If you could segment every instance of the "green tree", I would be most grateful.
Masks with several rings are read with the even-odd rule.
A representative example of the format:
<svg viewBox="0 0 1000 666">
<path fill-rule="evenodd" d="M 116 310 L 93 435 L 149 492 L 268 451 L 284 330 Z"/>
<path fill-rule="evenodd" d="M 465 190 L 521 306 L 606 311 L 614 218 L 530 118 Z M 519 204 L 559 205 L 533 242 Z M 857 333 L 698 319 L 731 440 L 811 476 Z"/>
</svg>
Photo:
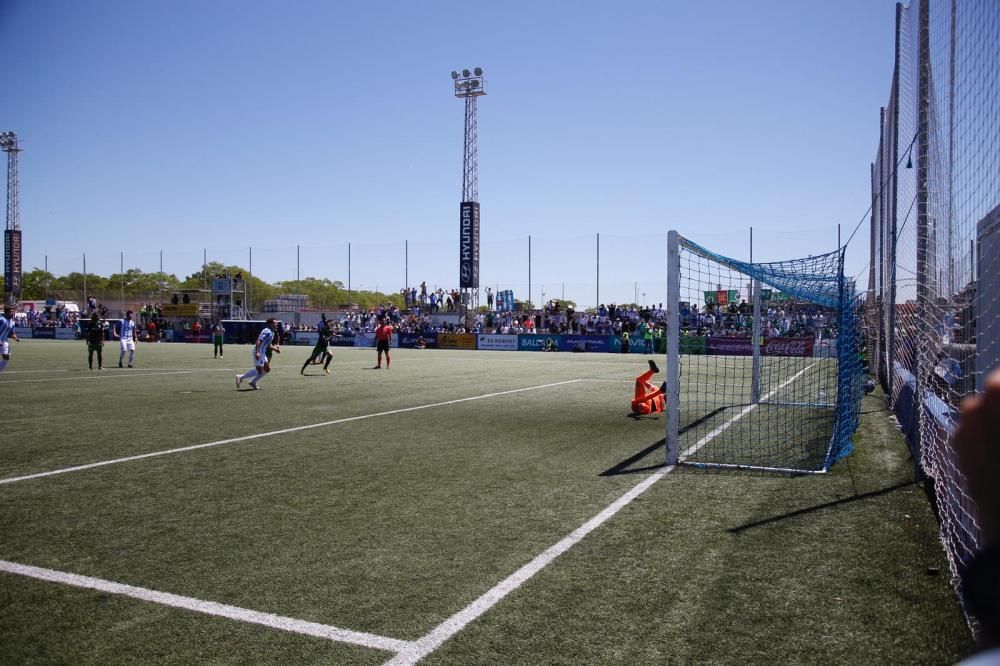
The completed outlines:
<svg viewBox="0 0 1000 666">
<path fill-rule="evenodd" d="M 26 300 L 41 300 L 45 298 L 47 291 L 56 280 L 54 275 L 42 269 L 34 268 L 34 269 L 22 274 L 22 292 L 21 299 Z"/>
<path fill-rule="evenodd" d="M 153 273 L 145 273 L 136 267 L 128 270 L 123 274 L 112 274 L 108 279 L 109 288 L 121 287 L 124 277 L 124 291 L 128 297 L 158 297 L 161 292 L 166 292 L 177 289 L 180 283 L 175 275 L 157 272 Z"/>
<path fill-rule="evenodd" d="M 79 272 L 72 272 L 64 276 L 56 277 L 50 288 L 50 292 L 54 290 L 58 291 L 75 292 L 82 294 L 84 287 L 84 274 Z M 103 291 L 109 288 L 109 284 L 108 279 L 96 274 L 88 273 L 86 276 L 86 284 L 88 291 L 94 292 Z"/>
</svg>

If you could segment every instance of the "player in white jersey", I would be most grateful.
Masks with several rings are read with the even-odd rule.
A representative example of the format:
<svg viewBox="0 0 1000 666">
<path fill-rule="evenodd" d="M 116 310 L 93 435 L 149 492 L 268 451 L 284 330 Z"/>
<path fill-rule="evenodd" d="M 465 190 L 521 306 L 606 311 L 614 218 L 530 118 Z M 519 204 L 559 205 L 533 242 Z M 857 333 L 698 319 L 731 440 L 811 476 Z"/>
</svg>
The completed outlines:
<svg viewBox="0 0 1000 666">
<path fill-rule="evenodd" d="M 3 316 L 0 316 L 0 372 L 2 372 L 8 363 L 11 355 L 8 338 L 12 339 L 16 342 L 20 342 L 14 330 L 14 309 L 9 306 L 5 306 L 3 310 Z"/>
<path fill-rule="evenodd" d="M 243 374 L 236 376 L 236 386 L 239 390 L 243 380 L 248 380 L 251 387 L 257 391 L 259 381 L 270 371 L 269 352 L 280 353 L 280 348 L 275 339 L 275 333 L 277 329 L 276 321 L 272 318 L 267 320 L 266 325 L 259 335 L 254 347 L 254 368 Z"/>
<path fill-rule="evenodd" d="M 138 338 L 136 323 L 132 318 L 134 313 L 131 310 L 126 312 L 126 318 L 122 321 L 115 334 L 120 340 L 120 355 L 118 367 L 122 368 L 126 351 L 129 353 L 128 368 L 133 368 L 136 344 Z"/>
</svg>

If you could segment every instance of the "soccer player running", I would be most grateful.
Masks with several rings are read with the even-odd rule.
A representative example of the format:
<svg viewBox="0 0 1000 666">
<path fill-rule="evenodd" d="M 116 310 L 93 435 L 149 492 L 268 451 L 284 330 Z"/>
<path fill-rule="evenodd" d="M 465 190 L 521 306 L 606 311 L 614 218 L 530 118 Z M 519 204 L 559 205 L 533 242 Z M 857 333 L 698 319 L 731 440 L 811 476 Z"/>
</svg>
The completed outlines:
<svg viewBox="0 0 1000 666">
<path fill-rule="evenodd" d="M 306 368 L 318 359 L 324 362 L 324 373 L 330 375 L 329 365 L 332 360 L 332 355 L 328 350 L 328 346 L 333 333 L 324 313 L 321 317 L 319 329 L 319 338 L 310 355 L 301 368 L 300 374 L 304 374 Z"/>
<path fill-rule="evenodd" d="M 120 355 L 118 367 L 122 369 L 126 351 L 129 353 L 128 368 L 133 368 L 137 338 L 137 333 L 136 324 L 133 319 L 133 312 L 130 310 L 126 312 L 126 319 L 122 321 L 118 329 L 115 334 L 120 340 Z"/>
<path fill-rule="evenodd" d="M 383 318 L 376 329 L 375 333 L 377 356 L 377 365 L 372 369 L 381 369 L 382 357 L 382 353 L 385 352 L 386 362 L 386 368 L 390 368 L 390 353 L 389 355 L 391 336 L 393 332 L 393 328 L 387 319 Z"/>
<path fill-rule="evenodd" d="M 0 373 L 4 370 L 8 363 L 11 356 L 8 338 L 12 339 L 16 342 L 20 342 L 14 330 L 14 308 L 6 305 L 3 309 L 3 316 L 0 316 Z"/>
<path fill-rule="evenodd" d="M 271 318 L 266 321 L 266 325 L 257 338 L 254 349 L 254 368 L 241 375 L 236 375 L 236 388 L 240 388 L 243 380 L 248 380 L 252 389 L 257 390 L 259 381 L 270 371 L 269 352 L 280 353 L 280 349 L 275 339 L 277 325 L 275 319 Z"/>
<path fill-rule="evenodd" d="M 103 370 L 103 357 L 104 331 L 98 313 L 94 312 L 91 317 L 87 331 L 86 338 L 88 349 L 88 361 L 89 369 L 93 371 L 93 360 L 96 352 L 99 370 Z"/>
</svg>

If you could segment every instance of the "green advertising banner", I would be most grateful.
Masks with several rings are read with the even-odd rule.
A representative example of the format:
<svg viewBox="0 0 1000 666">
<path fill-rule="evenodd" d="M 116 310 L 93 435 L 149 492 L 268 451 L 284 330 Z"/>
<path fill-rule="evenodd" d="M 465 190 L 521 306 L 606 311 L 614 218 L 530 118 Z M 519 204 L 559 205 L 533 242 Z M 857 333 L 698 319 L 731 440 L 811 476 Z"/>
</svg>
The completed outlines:
<svg viewBox="0 0 1000 666">
<path fill-rule="evenodd" d="M 679 354 L 705 354 L 707 350 L 707 338 L 703 336 L 680 336 Z"/>
</svg>

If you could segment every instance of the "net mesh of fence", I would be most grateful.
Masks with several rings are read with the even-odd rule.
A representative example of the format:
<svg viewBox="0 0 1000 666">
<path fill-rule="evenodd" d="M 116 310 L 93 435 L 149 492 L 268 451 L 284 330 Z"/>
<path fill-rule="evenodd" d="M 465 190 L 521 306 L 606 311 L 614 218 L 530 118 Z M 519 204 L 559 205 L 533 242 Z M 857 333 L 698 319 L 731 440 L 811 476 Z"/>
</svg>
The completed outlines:
<svg viewBox="0 0 1000 666">
<path fill-rule="evenodd" d="M 883 111 L 880 142 L 872 168 L 872 270 L 869 274 L 869 339 L 879 376 L 921 471 L 932 480 L 941 524 L 941 534 L 952 568 L 953 579 L 961 592 L 957 571 L 982 547 L 982 533 L 950 441 L 958 422 L 960 401 L 980 389 L 985 375 L 1000 362 L 997 291 L 1000 268 L 1000 4 L 992 0 L 917 0 L 897 9 L 896 64 L 887 107 Z"/>
<path fill-rule="evenodd" d="M 861 371 L 858 349 L 857 301 L 851 284 L 843 278 L 841 253 L 835 252 L 802 259 L 769 263 L 751 263 L 724 257 L 686 239 L 681 239 L 678 258 L 680 335 L 680 392 L 681 462 L 720 468 L 732 467 L 791 472 L 821 472 L 852 451 L 851 436 L 857 426 Z"/>
</svg>

